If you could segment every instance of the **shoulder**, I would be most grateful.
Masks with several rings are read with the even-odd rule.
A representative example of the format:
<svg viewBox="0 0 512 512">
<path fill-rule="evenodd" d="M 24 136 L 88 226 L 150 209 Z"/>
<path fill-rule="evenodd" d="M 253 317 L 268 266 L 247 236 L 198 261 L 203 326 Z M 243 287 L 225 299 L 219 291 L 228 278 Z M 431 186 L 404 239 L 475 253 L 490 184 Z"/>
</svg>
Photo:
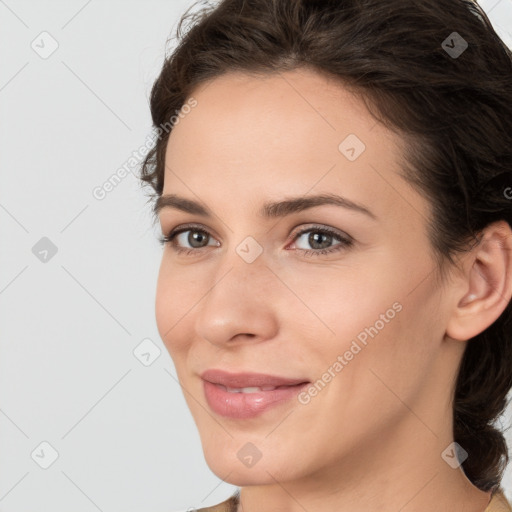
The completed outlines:
<svg viewBox="0 0 512 512">
<path fill-rule="evenodd" d="M 507 499 L 504 494 L 501 488 L 493 494 L 490 502 L 488 506 L 485 510 L 485 512 L 512 512 L 512 507 Z"/>
</svg>

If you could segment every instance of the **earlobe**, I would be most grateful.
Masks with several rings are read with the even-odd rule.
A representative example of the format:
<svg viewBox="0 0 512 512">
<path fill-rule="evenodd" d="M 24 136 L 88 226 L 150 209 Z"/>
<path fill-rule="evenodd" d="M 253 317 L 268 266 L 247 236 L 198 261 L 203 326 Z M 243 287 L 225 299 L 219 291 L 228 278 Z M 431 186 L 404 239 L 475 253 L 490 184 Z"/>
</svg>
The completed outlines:
<svg viewBox="0 0 512 512">
<path fill-rule="evenodd" d="M 473 338 L 489 327 L 502 313 L 511 299 L 512 295 L 512 230 L 506 221 L 498 221 L 486 227 L 483 233 L 480 243 L 475 247 L 464 257 L 467 270 L 463 276 L 463 296 L 455 296 L 456 303 L 452 315 L 447 324 L 446 333 L 450 338 L 463 341 Z"/>
</svg>

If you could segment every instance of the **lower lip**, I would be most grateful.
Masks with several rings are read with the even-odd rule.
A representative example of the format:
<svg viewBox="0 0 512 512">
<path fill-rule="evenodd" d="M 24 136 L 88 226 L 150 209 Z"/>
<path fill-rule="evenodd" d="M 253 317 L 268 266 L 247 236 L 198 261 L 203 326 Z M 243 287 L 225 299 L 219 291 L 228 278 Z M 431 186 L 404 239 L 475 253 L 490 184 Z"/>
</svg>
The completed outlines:
<svg viewBox="0 0 512 512">
<path fill-rule="evenodd" d="M 266 410 L 277 405 L 282 404 L 296 397 L 301 390 L 310 383 L 305 383 L 298 385 L 281 388 L 269 391 L 262 391 L 254 393 L 244 393 L 230 392 L 226 391 L 220 386 L 204 380 L 204 390 L 207 402 L 212 410 L 216 413 L 225 417 L 242 419 L 254 417 L 262 413 Z"/>
</svg>

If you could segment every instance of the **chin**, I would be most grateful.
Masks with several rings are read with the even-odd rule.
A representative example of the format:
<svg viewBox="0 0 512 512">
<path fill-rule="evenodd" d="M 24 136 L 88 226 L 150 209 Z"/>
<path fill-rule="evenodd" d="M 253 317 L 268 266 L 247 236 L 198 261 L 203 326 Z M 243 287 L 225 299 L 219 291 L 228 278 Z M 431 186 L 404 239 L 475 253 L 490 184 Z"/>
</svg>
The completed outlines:
<svg viewBox="0 0 512 512">
<path fill-rule="evenodd" d="M 215 461 L 211 463 L 207 460 L 207 465 L 214 474 L 222 480 L 228 483 L 239 487 L 271 484 L 275 484 L 275 480 L 271 475 L 275 476 L 275 471 L 273 471 L 272 467 L 256 466 L 251 468 L 241 467 L 241 464 L 237 460 L 237 463 L 233 462 L 232 463 Z"/>
<path fill-rule="evenodd" d="M 289 474 L 289 468 L 283 467 L 282 463 L 273 457 L 265 458 L 263 454 L 259 460 L 251 464 L 250 458 L 244 461 L 244 455 L 251 452 L 251 448 L 248 445 L 243 452 L 237 444 L 237 449 L 220 449 L 216 446 L 210 450 L 203 448 L 205 459 L 208 466 L 213 473 L 221 479 L 233 485 L 239 486 L 275 484 L 275 478 L 279 481 L 285 481 L 290 479 L 297 478 L 297 475 Z"/>
</svg>

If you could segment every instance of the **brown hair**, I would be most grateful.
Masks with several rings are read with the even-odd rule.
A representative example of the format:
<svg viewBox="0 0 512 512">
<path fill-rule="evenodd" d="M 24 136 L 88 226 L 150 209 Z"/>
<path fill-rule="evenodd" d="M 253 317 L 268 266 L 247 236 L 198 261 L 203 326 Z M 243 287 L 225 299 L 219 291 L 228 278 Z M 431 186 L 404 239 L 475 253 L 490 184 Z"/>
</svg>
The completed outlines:
<svg viewBox="0 0 512 512">
<path fill-rule="evenodd" d="M 484 11 L 472 0 L 224 0 L 215 5 L 207 5 L 194 12 L 195 3 L 182 17 L 177 28 L 178 45 L 166 59 L 151 92 L 151 111 L 154 128 L 164 125 L 181 108 L 196 86 L 229 71 L 253 73 L 275 73 L 306 66 L 335 79 L 361 97 L 374 117 L 402 137 L 404 162 L 403 177 L 422 191 L 432 206 L 432 217 L 429 221 L 429 237 L 441 271 L 456 252 L 467 250 L 468 242 L 477 240 L 480 231 L 492 222 L 503 219 L 512 225 L 512 200 L 505 192 L 512 183 L 512 54 L 497 35 Z M 505 437 L 493 424 L 507 406 L 507 393 L 512 387 L 512 306 L 510 301 L 499 319 L 467 344 L 457 379 L 454 400 L 454 439 L 470 454 L 461 466 L 471 482 L 483 491 L 497 490 L 509 458 Z M 169 131 L 157 140 L 141 166 L 141 183 L 151 185 L 154 196 L 159 197 L 163 191 L 165 154 Z M 468 46 L 459 56 L 449 51 L 464 48 L 464 40 Z"/>
</svg>

